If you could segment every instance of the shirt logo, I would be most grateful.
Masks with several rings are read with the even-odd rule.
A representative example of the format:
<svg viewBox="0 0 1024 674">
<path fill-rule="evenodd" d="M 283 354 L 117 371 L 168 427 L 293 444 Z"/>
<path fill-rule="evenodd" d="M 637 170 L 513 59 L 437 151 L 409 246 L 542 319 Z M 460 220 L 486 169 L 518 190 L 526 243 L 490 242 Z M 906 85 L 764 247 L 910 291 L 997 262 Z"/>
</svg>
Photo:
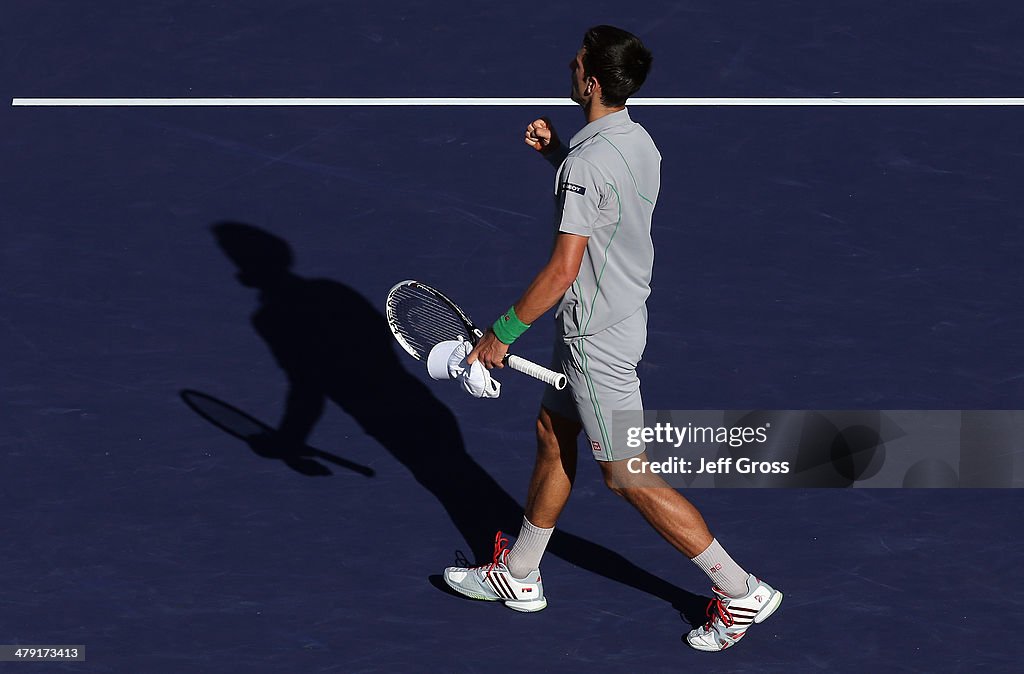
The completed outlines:
<svg viewBox="0 0 1024 674">
<path fill-rule="evenodd" d="M 575 184 L 567 182 L 563 182 L 561 185 L 561 190 L 566 191 L 573 192 L 580 195 L 585 195 L 586 191 L 585 187 Z"/>
</svg>

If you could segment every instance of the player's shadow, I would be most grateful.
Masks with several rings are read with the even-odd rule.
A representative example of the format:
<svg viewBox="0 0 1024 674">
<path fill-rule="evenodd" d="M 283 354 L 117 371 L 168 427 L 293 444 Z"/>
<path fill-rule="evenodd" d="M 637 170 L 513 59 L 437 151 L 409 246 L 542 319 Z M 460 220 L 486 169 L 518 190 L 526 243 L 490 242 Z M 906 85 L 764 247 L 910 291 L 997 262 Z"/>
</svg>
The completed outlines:
<svg viewBox="0 0 1024 674">
<path fill-rule="evenodd" d="M 468 454 L 457 422 L 450 410 L 402 366 L 394 350 L 393 339 L 382 312 L 353 289 L 334 280 L 304 278 L 292 272 L 293 254 L 287 241 L 251 225 L 225 222 L 211 226 L 218 245 L 238 269 L 238 281 L 258 291 L 258 304 L 251 325 L 266 342 L 288 378 L 289 386 L 284 414 L 276 431 L 278 439 L 303 447 L 329 400 L 341 408 L 413 475 L 414 479 L 440 502 L 463 537 L 476 561 L 490 561 L 495 530 L 518 532 L 524 509 Z M 692 625 L 702 622 L 706 599 L 681 589 L 644 570 L 613 551 L 567 532 L 558 531 L 549 544 L 548 552 L 589 571 L 659 597 L 673 604 Z"/>
</svg>

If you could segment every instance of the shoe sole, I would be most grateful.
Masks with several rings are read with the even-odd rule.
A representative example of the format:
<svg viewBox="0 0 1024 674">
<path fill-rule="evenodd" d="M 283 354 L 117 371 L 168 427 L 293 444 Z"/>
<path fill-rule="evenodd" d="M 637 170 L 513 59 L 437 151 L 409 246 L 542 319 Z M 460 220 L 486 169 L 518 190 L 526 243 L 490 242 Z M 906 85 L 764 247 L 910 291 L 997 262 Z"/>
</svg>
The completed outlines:
<svg viewBox="0 0 1024 674">
<path fill-rule="evenodd" d="M 503 601 L 505 606 L 515 611 L 525 613 L 536 612 L 542 610 L 547 607 L 547 602 L 546 598 L 530 601 L 521 601 L 505 600 L 500 597 L 489 596 L 474 592 L 453 584 L 445 577 L 445 583 L 452 589 L 462 595 L 473 599 L 492 602 L 497 601 Z"/>
<path fill-rule="evenodd" d="M 545 597 L 544 599 L 529 601 L 505 601 L 505 606 L 515 611 L 524 613 L 535 612 L 542 610 L 547 607 L 547 601 Z"/>
</svg>

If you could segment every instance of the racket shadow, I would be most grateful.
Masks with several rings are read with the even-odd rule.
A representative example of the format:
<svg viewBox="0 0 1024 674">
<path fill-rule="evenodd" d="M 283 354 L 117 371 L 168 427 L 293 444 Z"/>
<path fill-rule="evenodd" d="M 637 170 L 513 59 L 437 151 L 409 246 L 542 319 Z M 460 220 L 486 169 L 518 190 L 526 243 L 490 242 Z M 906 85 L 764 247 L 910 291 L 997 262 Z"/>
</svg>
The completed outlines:
<svg viewBox="0 0 1024 674">
<path fill-rule="evenodd" d="M 195 390 L 185 389 L 178 393 L 187 406 L 203 418 L 221 430 L 247 443 L 256 454 L 264 458 L 280 460 L 293 470 L 307 476 L 324 476 L 333 474 L 330 468 L 315 460 L 315 458 L 372 478 L 376 473 L 372 468 L 306 445 L 292 445 L 279 439 L 275 429 L 237 408 L 212 396 Z"/>
<path fill-rule="evenodd" d="M 267 344 L 289 381 L 285 409 L 276 433 L 304 446 L 329 401 L 341 409 L 410 473 L 417 483 L 440 503 L 470 549 L 470 560 L 490 561 L 495 530 L 518 531 L 524 513 L 521 505 L 469 454 L 455 416 L 422 381 L 411 375 L 398 358 L 393 338 L 382 311 L 349 286 L 330 279 L 307 279 L 294 273 L 291 247 L 282 238 L 248 224 L 225 222 L 210 227 L 220 248 L 238 269 L 237 281 L 258 291 L 258 304 L 251 318 L 252 327 Z M 550 542 L 549 552 L 595 574 L 662 598 L 680 610 L 688 620 L 698 612 L 702 616 L 707 601 L 672 585 L 607 548 L 567 532 L 558 531 Z"/>
</svg>

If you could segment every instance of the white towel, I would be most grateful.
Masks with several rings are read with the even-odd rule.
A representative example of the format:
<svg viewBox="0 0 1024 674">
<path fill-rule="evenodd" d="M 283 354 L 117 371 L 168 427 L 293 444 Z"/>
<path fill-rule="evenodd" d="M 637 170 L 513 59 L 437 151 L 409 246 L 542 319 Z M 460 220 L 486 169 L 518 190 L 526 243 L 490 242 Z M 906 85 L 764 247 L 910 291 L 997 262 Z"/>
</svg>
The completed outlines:
<svg viewBox="0 0 1024 674">
<path fill-rule="evenodd" d="M 427 364 L 428 373 L 434 380 L 456 379 L 467 393 L 476 398 L 497 398 L 500 394 L 500 383 L 491 377 L 489 370 L 478 361 L 470 365 L 466 363 L 466 358 L 474 346 L 470 341 L 450 340 L 437 344 L 428 355 Z"/>
</svg>

